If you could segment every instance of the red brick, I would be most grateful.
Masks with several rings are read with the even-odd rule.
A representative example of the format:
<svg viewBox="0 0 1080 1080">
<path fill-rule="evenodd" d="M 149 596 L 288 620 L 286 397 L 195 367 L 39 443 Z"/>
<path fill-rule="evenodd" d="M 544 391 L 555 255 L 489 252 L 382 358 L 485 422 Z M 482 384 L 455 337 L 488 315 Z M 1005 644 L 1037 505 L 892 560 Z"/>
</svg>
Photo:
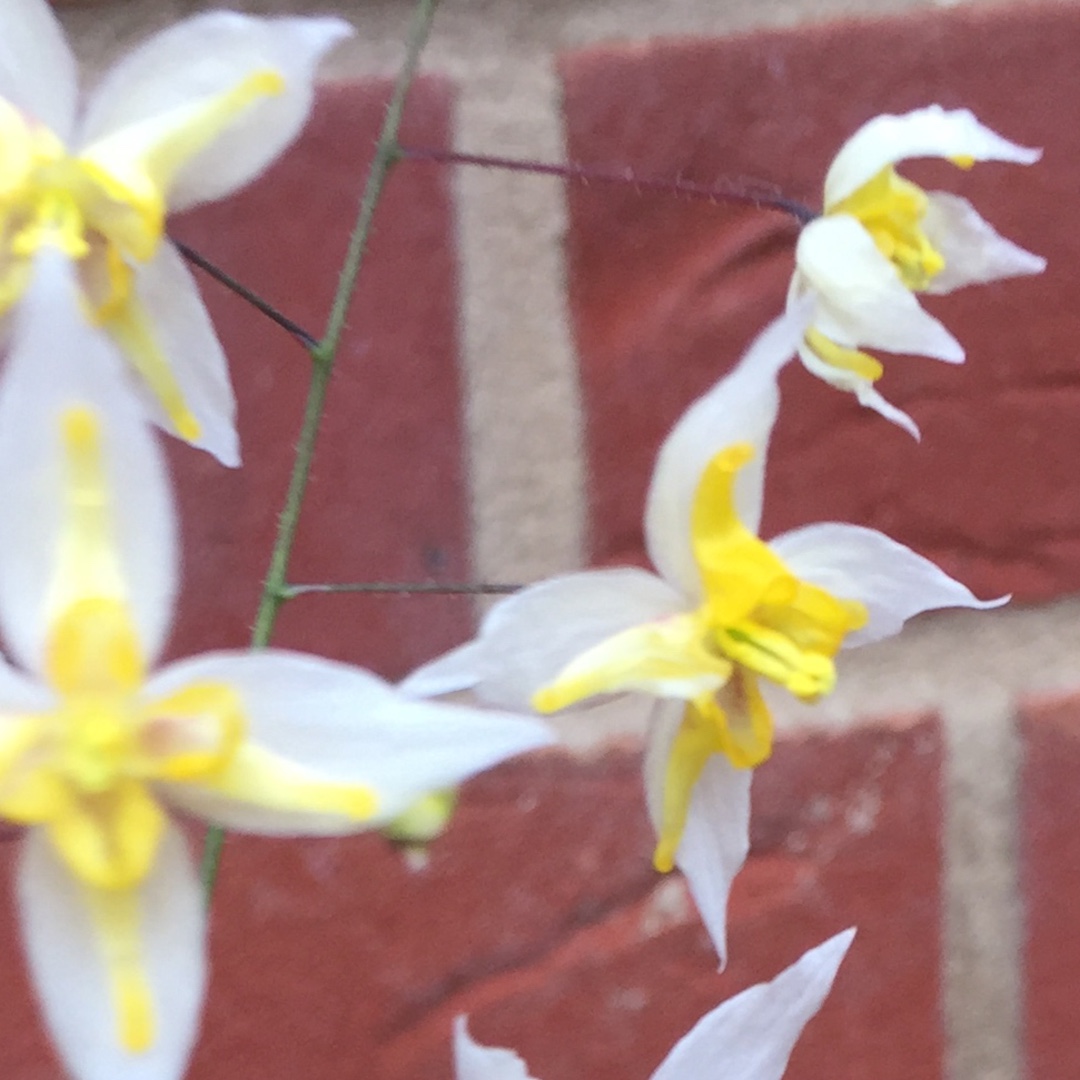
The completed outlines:
<svg viewBox="0 0 1080 1080">
<path fill-rule="evenodd" d="M 587 49 L 561 57 L 569 158 L 601 167 L 628 166 L 639 176 L 699 181 L 750 177 L 778 184 L 786 194 L 814 204 L 830 158 L 859 124 L 881 111 L 901 112 L 933 102 L 972 108 L 984 121 L 1017 141 L 1046 148 L 1045 161 L 1031 168 L 986 163 L 966 174 L 946 165 L 921 164 L 909 170 L 919 180 L 963 193 L 1004 233 L 1051 260 L 1043 277 L 999 283 L 925 301 L 968 348 L 968 364 L 958 369 L 923 358 L 888 358 L 882 390 L 923 426 L 922 445 L 794 366 L 783 377 L 784 401 L 770 465 L 765 529 L 775 531 L 809 521 L 839 519 L 885 529 L 964 578 L 978 593 L 1037 600 L 1080 588 L 1080 504 L 1068 494 L 1080 440 L 1073 404 L 1080 395 L 1075 356 L 1080 324 L 1074 297 L 1075 225 L 1060 209 L 1080 184 L 1080 103 L 1073 93 L 1080 10 L 1063 5 L 927 12 L 902 18 L 846 22 L 725 40 L 678 40 Z M 731 365 L 755 333 L 781 309 L 792 266 L 793 224 L 781 215 L 596 184 L 569 187 L 571 300 L 587 415 L 592 555 L 601 562 L 641 558 L 640 511 L 655 449 L 682 409 Z"/>
<path fill-rule="evenodd" d="M 372 240 L 334 375 L 291 571 L 295 581 L 460 580 L 469 575 L 456 344 L 455 258 L 449 174 L 433 168 L 402 165 L 392 173 L 376 216 Z M 309 374 L 307 354 L 285 332 L 201 274 L 200 283 L 230 359 L 238 399 L 244 466 L 227 471 L 206 455 L 174 443 L 172 448 L 185 538 L 185 578 L 173 653 L 247 645 L 299 430 Z M 259 181 L 233 199 L 200 209 L 174 222 L 170 230 L 314 333 L 322 331 L 389 90 L 384 80 L 326 87 L 301 141 Z M 393 677 L 466 637 L 471 627 L 470 603 L 462 598 L 353 596 L 299 598 L 284 608 L 274 642 L 360 663 Z M 403 136 L 420 145 L 441 145 L 448 141 L 452 93 L 448 82 L 426 77 L 413 86 Z"/>
<path fill-rule="evenodd" d="M 1024 1029 L 1028 1075 L 1042 1080 L 1073 1080 L 1080 1072 L 1080 1037 L 1076 1026 L 1080 939 L 1078 924 L 1077 887 L 1080 880 L 1080 706 L 1080 695 L 1033 703 L 1022 710 L 1023 754 L 1022 804 L 1020 830 L 1021 878 L 1026 917 L 1024 1011 Z"/>
</svg>

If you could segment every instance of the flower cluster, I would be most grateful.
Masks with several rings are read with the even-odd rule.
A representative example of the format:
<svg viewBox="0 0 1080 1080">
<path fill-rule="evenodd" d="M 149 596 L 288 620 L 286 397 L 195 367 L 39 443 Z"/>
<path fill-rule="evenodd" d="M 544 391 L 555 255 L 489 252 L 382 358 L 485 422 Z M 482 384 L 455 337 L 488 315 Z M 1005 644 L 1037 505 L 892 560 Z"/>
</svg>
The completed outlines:
<svg viewBox="0 0 1080 1080">
<path fill-rule="evenodd" d="M 962 198 L 922 191 L 892 168 L 906 158 L 943 155 L 964 168 L 981 159 L 1030 163 L 1039 156 L 994 134 L 967 112 L 931 108 L 870 121 L 843 147 L 826 176 L 824 213 L 802 229 L 786 311 L 762 333 L 736 368 L 686 411 L 659 450 L 645 509 L 644 534 L 655 572 L 632 568 L 576 572 L 530 586 L 493 607 L 474 640 L 422 667 L 397 688 L 359 668 L 282 650 L 215 652 L 156 667 L 168 631 L 178 582 L 174 501 L 154 424 L 235 466 L 241 460 L 225 356 L 188 272 L 164 233 L 167 213 L 226 195 L 256 177 L 297 135 L 311 106 L 316 65 L 350 30 L 340 19 L 201 14 L 155 36 L 125 58 L 80 105 L 74 60 L 46 0 L 7 0 L 0 11 L 0 331 L 6 356 L 0 398 L 0 628 L 11 664 L 0 660 L 0 817 L 25 828 L 15 885 L 28 961 L 54 1043 L 75 1080 L 179 1080 L 195 1040 L 205 981 L 205 900 L 184 839 L 168 809 L 234 830 L 290 836 L 337 835 L 388 825 L 425 795 L 441 816 L 445 789 L 505 758 L 554 741 L 541 715 L 609 694 L 642 694 L 656 700 L 645 769 L 645 796 L 656 828 L 655 869 L 682 869 L 723 962 L 728 891 L 747 855 L 751 774 L 772 752 L 771 694 L 815 702 L 834 689 L 840 650 L 894 635 L 913 614 L 942 607 L 992 607 L 923 557 L 875 530 L 839 523 L 812 524 L 764 541 L 759 534 L 768 444 L 779 406 L 778 373 L 796 354 L 810 370 L 915 433 L 914 423 L 873 389 L 882 367 L 866 348 L 963 360 L 963 349 L 914 296 L 1043 269 L 1043 261 L 998 236 Z M 855 932 L 847 930 L 807 953 L 774 980 L 738 995 L 704 1017 L 656 1070 L 656 1080 L 703 1077 L 716 1060 L 730 1078 L 777 1080 L 798 1035 L 824 999 Z M 528 1077 L 516 1054 L 475 1044 L 461 1019 L 454 1038 L 459 1080 Z M 465 690 L 479 700 L 476 707 L 432 700 Z"/>
</svg>

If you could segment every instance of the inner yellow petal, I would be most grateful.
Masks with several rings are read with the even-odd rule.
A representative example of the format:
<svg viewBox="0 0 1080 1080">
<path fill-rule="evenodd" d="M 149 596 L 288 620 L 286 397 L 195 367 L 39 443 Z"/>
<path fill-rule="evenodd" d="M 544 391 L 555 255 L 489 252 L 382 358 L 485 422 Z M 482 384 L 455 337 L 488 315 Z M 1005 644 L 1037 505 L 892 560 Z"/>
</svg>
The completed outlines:
<svg viewBox="0 0 1080 1080">
<path fill-rule="evenodd" d="M 719 748 L 736 768 L 754 768 L 770 757 L 773 740 L 773 726 L 771 714 L 760 692 L 756 674 L 740 666 L 736 675 L 722 691 L 718 700 L 709 702 L 703 711 L 712 718 L 717 727 Z"/>
<path fill-rule="evenodd" d="M 135 294 L 130 292 L 125 301 L 106 310 L 103 324 L 146 383 L 150 391 L 158 401 L 178 436 L 187 441 L 194 441 L 200 437 L 202 427 L 191 412 L 172 370 L 169 359 L 162 349 L 155 328 L 144 307 Z"/>
<path fill-rule="evenodd" d="M 86 890 L 92 917 L 108 978 L 109 988 L 116 1017 L 118 1040 L 125 1050 L 135 1053 L 147 1051 L 154 1042 L 156 1024 L 152 991 L 146 970 L 142 941 L 142 916 L 139 893 L 136 889 L 92 889 Z"/>
<path fill-rule="evenodd" d="M 223 769 L 241 745 L 247 725 L 241 697 L 230 685 L 209 682 L 192 684 L 166 697 L 144 706 L 137 737 L 139 759 L 137 766 L 148 777 L 165 780 L 189 780 L 208 775 Z"/>
<path fill-rule="evenodd" d="M 73 602 L 52 623 L 45 653 L 45 670 L 49 682 L 60 694 L 122 694 L 136 688 L 143 681 L 144 667 L 140 645 L 129 608 L 124 602 L 108 598 L 87 598 Z"/>
<path fill-rule="evenodd" d="M 705 598 L 694 618 L 705 628 L 701 646 L 778 683 L 803 700 L 813 700 L 830 691 L 835 683 L 834 656 L 847 633 L 865 624 L 867 613 L 863 605 L 838 598 L 795 576 L 778 556 L 739 521 L 733 500 L 737 471 L 750 459 L 749 445 L 738 444 L 716 454 L 704 471 L 693 503 L 691 533 L 693 549 L 705 590 Z"/>
<path fill-rule="evenodd" d="M 192 782 L 193 787 L 269 811 L 341 817 L 353 822 L 363 822 L 372 819 L 379 810 L 378 795 L 371 787 L 326 781 L 313 772 L 250 742 L 245 742 L 239 747 L 226 766 L 218 772 Z"/>
<path fill-rule="evenodd" d="M 66 811 L 47 822 L 48 834 L 55 848 L 75 875 L 89 885 L 104 889 L 127 889 L 144 879 L 153 864 L 165 826 L 164 814 L 141 782 L 120 778 L 99 794 L 73 794 Z"/>
<path fill-rule="evenodd" d="M 884 368 L 880 361 L 866 352 L 841 346 L 832 341 L 819 331 L 811 327 L 805 335 L 806 344 L 819 359 L 839 370 L 852 373 L 871 383 L 875 382 L 884 374 Z"/>
<path fill-rule="evenodd" d="M 898 175 L 890 164 L 845 199 L 828 208 L 828 214 L 841 213 L 852 215 L 860 221 L 870 234 L 880 251 L 892 262 L 905 286 L 914 291 L 924 291 L 945 266 L 945 260 L 930 242 L 921 226 L 928 204 L 927 195 L 921 188 Z"/>
<path fill-rule="evenodd" d="M 676 855 L 685 827 L 693 790 L 709 757 L 721 749 L 718 727 L 715 721 L 716 706 L 714 700 L 707 697 L 687 704 L 681 724 L 672 742 L 666 766 L 657 843 L 653 858 L 654 869 L 665 874 L 673 869 Z"/>
<path fill-rule="evenodd" d="M 532 704 L 539 712 L 553 712 L 595 695 L 626 691 L 640 691 L 663 697 L 692 699 L 715 690 L 725 683 L 732 671 L 730 662 L 708 647 L 708 628 L 696 613 L 673 616 L 624 631 L 605 640 L 575 658 L 548 684 L 534 694 Z"/>
</svg>

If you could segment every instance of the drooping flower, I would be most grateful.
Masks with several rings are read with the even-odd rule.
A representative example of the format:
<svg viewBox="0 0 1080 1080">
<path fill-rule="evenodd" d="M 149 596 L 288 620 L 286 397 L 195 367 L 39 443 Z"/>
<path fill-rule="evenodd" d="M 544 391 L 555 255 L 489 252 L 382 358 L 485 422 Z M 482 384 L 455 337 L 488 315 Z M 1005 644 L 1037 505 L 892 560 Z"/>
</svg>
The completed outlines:
<svg viewBox="0 0 1080 1080">
<path fill-rule="evenodd" d="M 714 1077 L 726 1080 L 781 1080 L 795 1044 L 809 1020 L 818 1012 L 831 988 L 838 969 L 856 932 L 850 928 L 812 949 L 768 983 L 753 985 L 706 1014 L 675 1046 L 652 1075 L 650 1080 L 710 1080 Z M 455 1080 L 532 1080 L 527 1065 L 512 1050 L 482 1046 L 470 1038 L 464 1017 L 457 1018 L 454 1031 Z"/>
<path fill-rule="evenodd" d="M 551 712 L 599 695 L 630 691 L 658 698 L 645 763 L 646 796 L 659 839 L 653 861 L 660 871 L 681 867 L 722 958 L 724 954 L 726 894 L 747 853 L 751 769 L 771 754 L 773 721 L 758 682 L 763 679 L 810 703 L 831 692 L 836 678 L 834 658 L 839 649 L 887 638 L 918 612 L 941 607 L 989 607 L 927 560 L 875 530 L 827 522 L 787 532 L 766 544 L 756 534 L 761 515 L 765 451 L 778 406 L 777 372 L 794 354 L 806 325 L 805 310 L 790 313 L 764 331 L 735 370 L 689 408 L 660 449 L 649 490 L 644 525 L 647 550 L 659 574 L 637 569 L 604 569 L 551 578 L 506 598 L 490 610 L 474 640 L 418 669 L 401 686 L 410 694 L 435 696 L 468 689 L 487 703 Z"/>
<path fill-rule="evenodd" d="M 964 361 L 964 349 L 942 324 L 919 306 L 915 293 L 945 294 L 963 286 L 1043 271 L 1046 262 L 998 235 L 966 199 L 945 192 L 924 190 L 896 173 L 895 164 L 912 158 L 939 157 L 965 169 L 982 160 L 1032 164 L 1042 152 L 1013 144 L 980 123 L 968 109 L 947 111 L 936 105 L 901 115 L 881 115 L 864 124 L 842 147 L 825 176 L 823 215 L 806 225 L 799 238 L 789 304 L 812 294 L 816 304 L 813 321 L 798 351 L 807 368 L 834 386 L 854 393 L 860 402 L 918 437 L 918 430 L 911 418 L 883 398 L 873 385 L 883 373 L 882 363 L 862 349 L 923 355 L 955 364 Z"/>
<path fill-rule="evenodd" d="M 339 835 L 389 824 L 426 791 L 446 787 L 508 756 L 551 741 L 539 721 L 408 699 L 362 669 L 284 650 L 213 652 L 152 669 L 168 629 L 176 581 L 176 529 L 161 451 L 123 381 L 122 363 L 106 336 L 80 322 L 72 265 L 55 249 L 43 248 L 35 261 L 0 397 L 0 623 L 6 647 L 24 672 L 0 662 L 0 817 L 28 827 L 18 871 L 19 914 L 30 967 L 54 1041 L 75 1080 L 179 1080 L 193 1043 L 204 986 L 204 904 L 183 838 L 166 813 L 167 805 L 230 829 L 278 835 Z"/>
<path fill-rule="evenodd" d="M 129 362 L 151 415 L 161 426 L 234 466 L 239 460 L 233 395 L 225 357 L 192 278 L 175 247 L 164 237 L 165 215 L 225 196 L 251 181 L 295 138 L 310 111 L 315 68 L 326 51 L 352 31 L 336 18 L 260 18 L 229 12 L 199 14 L 150 38 L 120 61 L 79 108 L 75 61 L 46 0 L 6 0 L 0 7 L 0 322 L 26 293 L 36 253 L 45 245 L 59 248 L 79 270 L 81 306 L 89 320 L 107 331 Z"/>
</svg>

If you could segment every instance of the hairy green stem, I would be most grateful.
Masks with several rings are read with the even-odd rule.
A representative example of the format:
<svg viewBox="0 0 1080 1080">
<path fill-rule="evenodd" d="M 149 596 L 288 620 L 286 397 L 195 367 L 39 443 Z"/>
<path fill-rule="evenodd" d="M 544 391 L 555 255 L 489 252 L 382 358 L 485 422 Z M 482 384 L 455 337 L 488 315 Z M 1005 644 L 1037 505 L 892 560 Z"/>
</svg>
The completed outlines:
<svg viewBox="0 0 1080 1080">
<path fill-rule="evenodd" d="M 399 157 L 397 140 L 408 92 L 418 69 L 420 55 L 428 37 L 439 0 L 418 0 L 406 42 L 405 57 L 397 76 L 384 119 L 322 339 L 311 348 L 312 374 L 292 471 L 252 633 L 252 648 L 263 648 L 270 640 L 277 614 L 287 595 L 285 588 L 287 571 L 309 475 L 329 382 L 349 308 L 366 250 L 374 214 L 388 174 Z M 216 827 L 209 830 L 204 847 L 201 872 L 206 901 L 209 905 L 217 877 L 224 839 L 224 831 Z"/>
</svg>

